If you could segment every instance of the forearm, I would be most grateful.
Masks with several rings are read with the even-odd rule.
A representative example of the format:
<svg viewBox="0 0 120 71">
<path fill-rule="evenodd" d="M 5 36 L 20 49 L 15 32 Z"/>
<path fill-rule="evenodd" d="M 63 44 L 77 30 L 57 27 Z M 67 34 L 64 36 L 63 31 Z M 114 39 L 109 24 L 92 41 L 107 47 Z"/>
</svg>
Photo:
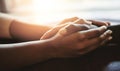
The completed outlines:
<svg viewBox="0 0 120 71">
<path fill-rule="evenodd" d="M 32 40 L 36 40 L 40 39 L 40 38 L 44 33 L 50 29 L 51 29 L 51 26 L 41 25 L 37 25 L 30 22 L 24 22 L 23 20 L 19 20 L 19 19 L 12 16 L 6 14 L 0 13 L 0 38 L 13 38 L 18 39 L 24 41 Z"/>
<path fill-rule="evenodd" d="M 18 20 L 13 20 L 10 27 L 10 33 L 12 37 L 13 38 L 25 41 L 34 40 L 39 40 L 42 35 L 47 31 L 52 28 L 49 26 L 40 25 L 36 25 L 25 22 L 17 21 Z"/>
<path fill-rule="evenodd" d="M 0 69 L 5 70 L 7 69 L 8 70 L 16 69 L 19 68 L 29 65 L 37 63 L 51 58 L 50 54 L 51 52 L 51 48 L 50 49 L 47 47 L 51 47 L 50 43 L 50 42 L 46 40 L 47 41 L 34 41 L 21 43 L 13 44 L 6 44 L 0 45 Z"/>
</svg>

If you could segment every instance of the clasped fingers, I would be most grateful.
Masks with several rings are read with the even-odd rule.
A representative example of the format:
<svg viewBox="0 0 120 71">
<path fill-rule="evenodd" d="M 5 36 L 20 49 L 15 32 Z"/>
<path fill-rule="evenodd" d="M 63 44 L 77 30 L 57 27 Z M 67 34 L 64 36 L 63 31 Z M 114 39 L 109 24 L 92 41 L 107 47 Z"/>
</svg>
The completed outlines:
<svg viewBox="0 0 120 71">
<path fill-rule="evenodd" d="M 108 41 L 112 39 L 111 35 L 112 33 L 112 31 L 111 30 L 107 30 L 107 31 L 103 33 L 103 34 L 98 37 L 84 40 L 85 41 L 81 41 L 78 45 L 79 50 L 79 54 L 84 54 L 89 52 L 104 44 Z"/>
</svg>

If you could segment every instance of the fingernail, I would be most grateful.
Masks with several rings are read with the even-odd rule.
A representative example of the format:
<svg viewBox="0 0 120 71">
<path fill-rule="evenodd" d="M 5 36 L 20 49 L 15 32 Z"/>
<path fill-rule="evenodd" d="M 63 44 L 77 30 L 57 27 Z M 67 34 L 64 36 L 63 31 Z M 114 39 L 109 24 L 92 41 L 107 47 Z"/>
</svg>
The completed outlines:
<svg viewBox="0 0 120 71">
<path fill-rule="evenodd" d="M 107 33 L 108 34 L 112 34 L 112 31 L 111 30 L 107 30 L 106 34 Z"/>
<path fill-rule="evenodd" d="M 111 35 L 108 39 L 108 40 L 112 40 L 112 36 Z"/>
<path fill-rule="evenodd" d="M 109 34 L 112 34 L 112 32 L 113 31 L 109 30 Z"/>
</svg>

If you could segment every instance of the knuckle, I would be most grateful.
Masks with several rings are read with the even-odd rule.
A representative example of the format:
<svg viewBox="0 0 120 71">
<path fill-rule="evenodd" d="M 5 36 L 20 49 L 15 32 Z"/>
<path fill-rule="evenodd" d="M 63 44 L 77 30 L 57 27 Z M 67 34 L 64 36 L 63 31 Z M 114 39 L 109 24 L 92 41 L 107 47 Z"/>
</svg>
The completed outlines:
<svg viewBox="0 0 120 71">
<path fill-rule="evenodd" d="M 81 18 L 79 21 L 82 23 L 85 23 L 85 19 Z"/>
<path fill-rule="evenodd" d="M 109 23 L 105 22 L 101 22 L 104 24 L 102 25 L 108 26 Z"/>
<path fill-rule="evenodd" d="M 75 25 L 70 22 L 68 23 L 70 23 L 67 27 L 66 25 L 66 29 L 70 30 L 71 29 L 75 28 Z"/>
<path fill-rule="evenodd" d="M 63 35 L 67 34 L 67 32 L 65 28 L 61 28 L 63 29 L 60 29 L 58 33 L 60 33 L 58 34 L 65 36 Z"/>
<path fill-rule="evenodd" d="M 91 28 L 89 25 L 85 24 L 83 24 L 83 28 L 85 28 L 87 30 Z"/>
<path fill-rule="evenodd" d="M 68 32 L 72 33 L 82 30 L 82 27 L 76 24 L 71 24 L 66 27 L 66 28 Z"/>
<path fill-rule="evenodd" d="M 70 22 L 69 27 L 75 27 L 75 24 L 72 23 L 74 22 Z"/>
<path fill-rule="evenodd" d="M 73 24 L 69 24 L 66 28 L 68 32 L 72 32 L 76 30 L 76 26 Z"/>
</svg>

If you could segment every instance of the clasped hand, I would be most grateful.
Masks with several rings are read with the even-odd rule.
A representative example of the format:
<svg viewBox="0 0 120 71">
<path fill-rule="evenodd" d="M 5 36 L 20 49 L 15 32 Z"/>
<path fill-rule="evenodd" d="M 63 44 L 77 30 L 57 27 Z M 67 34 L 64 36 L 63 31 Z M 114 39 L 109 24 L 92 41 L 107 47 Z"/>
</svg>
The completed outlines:
<svg viewBox="0 0 120 71">
<path fill-rule="evenodd" d="M 73 57 L 74 57 L 82 55 L 91 51 L 104 44 L 108 41 L 112 39 L 111 35 L 112 31 L 111 30 L 107 30 L 107 27 L 105 27 L 110 24 L 106 22 L 93 21 L 93 20 L 88 21 L 83 19 L 81 19 L 74 17 L 76 18 L 67 19 L 67 22 L 63 21 L 62 24 L 59 25 L 53 28 L 44 34 L 41 38 L 41 40 L 45 40 L 46 39 L 52 41 L 49 43 L 53 46 L 49 48 L 51 49 L 51 52 L 50 53 L 52 57 L 56 58 Z M 93 24 L 98 26 L 100 27 L 94 28 L 90 29 L 92 28 L 89 26 Z M 103 25 L 104 25 L 106 26 L 102 26 Z"/>
</svg>

